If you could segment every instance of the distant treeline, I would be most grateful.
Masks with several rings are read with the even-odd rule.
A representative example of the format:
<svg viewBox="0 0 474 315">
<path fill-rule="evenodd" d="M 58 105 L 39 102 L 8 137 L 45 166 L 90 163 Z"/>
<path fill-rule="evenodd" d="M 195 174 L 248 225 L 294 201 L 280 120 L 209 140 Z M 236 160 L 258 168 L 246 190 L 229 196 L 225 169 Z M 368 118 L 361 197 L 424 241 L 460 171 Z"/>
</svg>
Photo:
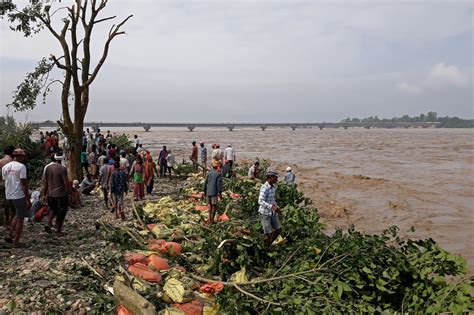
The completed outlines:
<svg viewBox="0 0 474 315">
<path fill-rule="evenodd" d="M 426 114 L 421 114 L 418 116 L 410 117 L 409 115 L 405 115 L 401 117 L 387 118 L 380 118 L 376 116 L 372 116 L 365 118 L 352 118 L 348 117 L 342 120 L 341 123 L 352 122 L 439 122 L 441 125 L 441 127 L 448 128 L 474 128 L 474 119 L 464 119 L 457 117 L 451 117 L 447 116 L 443 117 L 438 117 L 438 113 L 431 111 Z"/>
</svg>

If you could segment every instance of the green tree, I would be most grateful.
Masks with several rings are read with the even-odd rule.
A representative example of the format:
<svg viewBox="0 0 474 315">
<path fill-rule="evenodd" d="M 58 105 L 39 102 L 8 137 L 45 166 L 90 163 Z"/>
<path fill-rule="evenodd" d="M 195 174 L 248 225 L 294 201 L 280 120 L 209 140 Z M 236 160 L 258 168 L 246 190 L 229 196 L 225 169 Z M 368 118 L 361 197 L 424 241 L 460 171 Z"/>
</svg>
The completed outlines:
<svg viewBox="0 0 474 315">
<path fill-rule="evenodd" d="M 45 29 L 56 39 L 61 48 L 62 56 L 51 55 L 47 58 L 43 58 L 33 72 L 27 74 L 25 79 L 17 88 L 10 106 L 16 110 L 21 111 L 33 109 L 37 103 L 37 99 L 41 94 L 45 97 L 53 83 L 61 84 L 61 96 L 62 118 L 57 121 L 59 126 L 67 137 L 70 145 L 69 158 L 69 173 L 71 177 L 77 178 L 81 177 L 80 155 L 82 144 L 82 135 L 84 124 L 84 119 L 88 109 L 90 88 L 108 56 L 110 44 L 115 37 L 126 33 L 120 29 L 133 16 L 130 15 L 118 23 L 112 25 L 107 35 L 100 59 L 94 67 L 91 61 L 91 42 L 93 30 L 97 24 L 114 19 L 116 16 L 101 17 L 106 7 L 108 0 L 74 0 L 70 6 L 59 6 L 53 10 L 53 6 L 57 6 L 57 0 L 31 0 L 24 7 L 20 8 L 12 2 L 2 1 L 0 5 L 0 14 L 2 18 L 7 18 L 11 24 L 10 28 L 15 31 L 22 32 L 25 37 L 29 37 Z M 62 25 L 61 29 L 55 30 L 52 18 L 61 13 L 65 13 L 61 19 Z M 49 75 L 54 68 L 61 70 L 63 77 L 59 79 L 50 79 Z M 70 112 L 70 103 L 72 103 L 72 112 Z"/>
<path fill-rule="evenodd" d="M 435 112 L 430 111 L 430 112 L 427 113 L 426 117 L 426 121 L 431 122 L 435 122 L 437 120 L 438 114 Z"/>
</svg>

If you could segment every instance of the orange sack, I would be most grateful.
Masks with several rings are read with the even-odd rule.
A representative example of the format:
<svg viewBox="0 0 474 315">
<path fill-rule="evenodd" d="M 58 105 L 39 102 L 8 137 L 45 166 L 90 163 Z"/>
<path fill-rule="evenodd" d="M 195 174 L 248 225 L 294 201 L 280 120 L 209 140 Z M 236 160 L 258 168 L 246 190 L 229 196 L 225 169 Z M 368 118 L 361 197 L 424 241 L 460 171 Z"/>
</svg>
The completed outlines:
<svg viewBox="0 0 474 315">
<path fill-rule="evenodd" d="M 126 252 L 124 255 L 125 259 L 128 263 L 130 265 L 134 265 L 134 264 L 139 262 L 143 264 L 148 265 L 149 261 L 149 258 L 146 256 L 142 254 L 131 252 Z"/>
<path fill-rule="evenodd" d="M 167 259 L 161 257 L 155 254 L 152 254 L 151 256 L 150 254 L 148 266 L 157 270 L 166 270 L 170 269 Z"/>
<path fill-rule="evenodd" d="M 170 255 L 171 256 L 177 256 L 181 255 L 182 249 L 182 248 L 181 244 L 174 242 L 167 242 L 163 240 L 149 240 L 148 244 L 148 248 L 152 251 L 158 251 L 162 253 L 166 253 Z"/>
<path fill-rule="evenodd" d="M 229 196 L 233 199 L 240 199 L 241 195 L 240 197 L 240 194 L 233 193 Z"/>
<path fill-rule="evenodd" d="M 221 215 L 218 218 L 218 222 L 225 222 L 230 220 L 229 216 L 225 213 Z"/>
<path fill-rule="evenodd" d="M 207 211 L 209 210 L 209 206 L 207 205 L 196 205 L 195 208 L 195 210 L 202 211 Z"/>
<path fill-rule="evenodd" d="M 145 265 L 141 263 L 136 263 L 135 265 L 129 266 L 128 271 L 137 277 L 147 281 L 157 283 L 161 281 L 161 276 L 159 273 L 155 272 L 150 269 Z"/>
<path fill-rule="evenodd" d="M 178 309 L 185 313 L 187 315 L 202 315 L 203 313 L 203 306 L 200 301 L 194 300 L 192 301 L 187 303 L 179 304 L 173 304 L 173 307 Z"/>
<path fill-rule="evenodd" d="M 116 314 L 119 315 L 132 315 L 134 314 L 125 307 L 126 306 L 120 305 L 119 305 L 116 310 Z"/>
<path fill-rule="evenodd" d="M 223 283 L 219 282 L 212 282 L 204 284 L 200 288 L 200 292 L 205 293 L 211 294 L 218 293 L 223 290 L 224 286 Z"/>
</svg>

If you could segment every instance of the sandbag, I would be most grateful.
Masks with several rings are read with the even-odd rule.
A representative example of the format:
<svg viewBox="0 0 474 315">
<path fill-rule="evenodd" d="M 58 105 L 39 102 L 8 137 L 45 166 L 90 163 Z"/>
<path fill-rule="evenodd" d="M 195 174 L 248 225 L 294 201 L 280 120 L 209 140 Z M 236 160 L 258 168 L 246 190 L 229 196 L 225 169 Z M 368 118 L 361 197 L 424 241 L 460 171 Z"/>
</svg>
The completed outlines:
<svg viewBox="0 0 474 315">
<path fill-rule="evenodd" d="M 135 276 L 146 281 L 151 282 L 157 283 L 161 281 L 161 276 L 158 272 L 153 271 L 145 265 L 141 263 L 137 263 L 129 267 L 127 270 Z"/>
<path fill-rule="evenodd" d="M 219 282 L 210 282 L 205 284 L 200 287 L 200 292 L 205 293 L 211 294 L 218 293 L 223 290 L 224 286 L 223 283 Z"/>
<path fill-rule="evenodd" d="M 230 219 L 226 212 L 223 213 L 223 214 L 218 217 L 218 222 L 225 222 L 230 220 Z"/>
<path fill-rule="evenodd" d="M 195 210 L 202 211 L 207 211 L 209 210 L 209 206 L 207 205 L 196 205 L 195 208 Z"/>
<path fill-rule="evenodd" d="M 167 259 L 161 257 L 155 254 L 151 254 L 153 255 L 150 255 L 149 260 L 148 267 L 158 270 L 166 270 L 170 269 Z"/>
<path fill-rule="evenodd" d="M 182 311 L 187 315 L 202 315 L 203 313 L 203 304 L 197 300 L 193 300 L 193 301 L 187 303 L 177 304 L 173 304 L 173 307 L 178 309 Z"/>
<path fill-rule="evenodd" d="M 174 242 L 167 242 L 163 240 L 149 240 L 148 244 L 148 248 L 153 251 L 158 251 L 162 253 L 166 253 L 171 256 L 177 256 L 181 255 L 182 249 L 182 248 L 181 244 Z"/>
<path fill-rule="evenodd" d="M 124 255 L 125 259 L 128 263 L 129 265 L 133 265 L 139 262 L 145 265 L 148 265 L 149 261 L 149 258 L 143 254 L 131 252 L 126 252 Z"/>
<path fill-rule="evenodd" d="M 119 315 L 132 315 L 134 314 L 125 307 L 126 306 L 120 305 L 119 305 L 116 310 L 116 314 Z"/>
</svg>

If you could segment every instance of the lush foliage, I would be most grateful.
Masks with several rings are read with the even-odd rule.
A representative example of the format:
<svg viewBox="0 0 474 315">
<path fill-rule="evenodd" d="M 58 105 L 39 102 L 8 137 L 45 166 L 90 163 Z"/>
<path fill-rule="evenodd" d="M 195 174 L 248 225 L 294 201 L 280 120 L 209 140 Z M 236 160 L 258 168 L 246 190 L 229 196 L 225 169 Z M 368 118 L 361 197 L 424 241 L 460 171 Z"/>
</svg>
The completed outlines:
<svg viewBox="0 0 474 315">
<path fill-rule="evenodd" d="M 195 176 L 188 178 L 188 189 L 181 190 L 181 195 L 174 202 L 171 198 L 147 205 L 138 212 L 145 215 L 145 222 L 159 223 L 159 238 L 169 236 L 182 238 L 183 255 L 168 258 L 172 263 L 185 267 L 190 278 L 196 276 L 225 282 L 225 289 L 215 296 L 222 314 L 252 314 L 268 312 L 274 314 L 300 314 L 393 313 L 397 312 L 422 313 L 438 313 L 448 311 L 458 314 L 474 308 L 470 295 L 472 291 L 472 277 L 462 277 L 466 270 L 466 261 L 441 249 L 432 239 L 422 240 L 402 240 L 397 236 L 398 230 L 394 225 L 380 235 L 365 235 L 352 228 L 347 231 L 338 230 L 332 236 L 322 233 L 318 213 L 310 201 L 294 186 L 278 183 L 277 188 L 277 201 L 284 211 L 280 219 L 283 227 L 283 238 L 277 240 L 270 249 L 265 248 L 260 222 L 257 213 L 257 202 L 260 183 L 239 177 L 225 181 L 226 191 L 219 205 L 219 214 L 225 212 L 231 219 L 211 226 L 205 226 L 199 223 L 206 216 L 206 212 L 194 211 L 194 204 L 185 196 L 202 190 L 202 178 Z M 161 308 L 168 305 L 154 300 L 156 296 L 150 292 L 161 291 L 159 286 L 140 292 Z M 240 199 L 231 198 L 234 193 L 240 194 Z"/>
<path fill-rule="evenodd" d="M 3 148 L 8 145 L 12 145 L 16 148 L 20 148 L 24 149 L 28 157 L 27 164 L 29 178 L 33 180 L 39 180 L 42 175 L 43 168 L 45 164 L 45 156 L 44 152 L 41 148 L 40 144 L 31 140 L 32 130 L 30 126 L 17 124 L 11 115 L 6 117 L 0 117 L 0 148 Z"/>
<path fill-rule="evenodd" d="M 121 135 L 114 135 L 110 140 L 110 144 L 115 144 L 116 146 L 119 150 L 124 149 L 124 150 L 131 149 L 132 147 L 132 143 L 128 137 L 127 135 L 123 134 Z"/>
</svg>

